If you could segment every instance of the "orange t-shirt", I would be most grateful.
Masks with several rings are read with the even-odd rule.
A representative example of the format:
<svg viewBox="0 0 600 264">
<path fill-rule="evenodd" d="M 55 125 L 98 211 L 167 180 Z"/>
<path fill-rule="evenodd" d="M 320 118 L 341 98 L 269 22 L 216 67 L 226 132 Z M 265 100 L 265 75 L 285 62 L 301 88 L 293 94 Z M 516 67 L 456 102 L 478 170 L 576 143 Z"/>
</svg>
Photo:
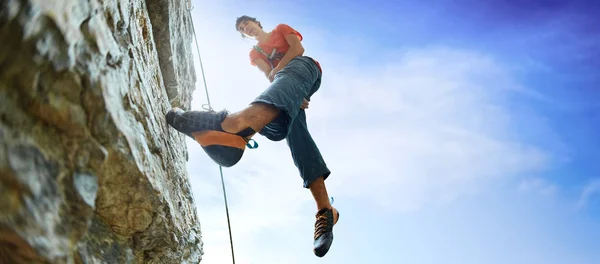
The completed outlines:
<svg viewBox="0 0 600 264">
<path fill-rule="evenodd" d="M 276 53 L 282 53 L 284 54 L 288 52 L 290 46 L 284 37 L 290 34 L 296 34 L 300 39 L 301 42 L 303 38 L 300 33 L 289 26 L 285 24 L 279 24 L 273 29 L 269 38 L 267 42 L 257 45 L 267 54 L 272 54 L 273 49 L 276 49 Z M 255 60 L 260 58 L 269 63 L 268 57 L 253 48 L 250 52 L 250 60 L 252 65 L 256 66 Z M 280 60 L 276 58 L 272 61 L 273 67 L 277 67 Z M 321 70 L 322 70 L 320 65 L 317 61 L 313 59 L 319 68 Z"/>
</svg>

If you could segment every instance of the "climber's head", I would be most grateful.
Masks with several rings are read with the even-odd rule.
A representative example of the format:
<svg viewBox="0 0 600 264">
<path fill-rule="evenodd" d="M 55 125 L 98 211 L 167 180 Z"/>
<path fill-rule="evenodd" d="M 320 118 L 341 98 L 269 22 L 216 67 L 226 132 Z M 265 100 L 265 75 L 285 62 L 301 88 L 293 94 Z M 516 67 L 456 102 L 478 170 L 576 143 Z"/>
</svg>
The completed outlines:
<svg viewBox="0 0 600 264">
<path fill-rule="evenodd" d="M 256 20 L 256 18 L 243 15 L 245 16 L 238 17 L 236 20 L 236 30 L 242 34 L 242 37 L 250 37 L 255 38 L 260 32 L 264 32 L 262 26 L 260 22 Z"/>
</svg>

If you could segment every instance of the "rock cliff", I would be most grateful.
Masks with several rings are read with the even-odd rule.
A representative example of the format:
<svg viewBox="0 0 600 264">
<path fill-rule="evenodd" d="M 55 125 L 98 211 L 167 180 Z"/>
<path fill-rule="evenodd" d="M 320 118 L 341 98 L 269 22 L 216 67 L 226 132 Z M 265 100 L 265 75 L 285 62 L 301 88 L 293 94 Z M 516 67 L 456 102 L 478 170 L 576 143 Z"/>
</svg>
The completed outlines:
<svg viewBox="0 0 600 264">
<path fill-rule="evenodd" d="M 174 105 L 188 109 L 196 80 L 191 53 L 192 32 L 185 1 L 167 0 L 1 0 L 0 5 L 0 263 L 199 263 L 203 254 L 200 227 L 186 169 L 187 152 L 183 136 L 168 128 L 163 115 Z"/>
</svg>

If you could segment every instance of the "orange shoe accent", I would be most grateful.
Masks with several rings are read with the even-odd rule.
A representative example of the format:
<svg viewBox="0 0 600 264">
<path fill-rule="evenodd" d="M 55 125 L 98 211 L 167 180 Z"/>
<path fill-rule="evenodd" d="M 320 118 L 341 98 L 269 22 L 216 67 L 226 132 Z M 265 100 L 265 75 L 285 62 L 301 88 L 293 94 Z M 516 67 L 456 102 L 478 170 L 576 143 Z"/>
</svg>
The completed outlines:
<svg viewBox="0 0 600 264">
<path fill-rule="evenodd" d="M 247 143 L 241 136 L 236 135 L 224 132 L 217 131 L 213 130 L 204 130 L 206 131 L 196 132 L 192 133 L 192 135 L 197 142 L 203 147 L 214 145 L 218 145 L 232 147 L 244 150 Z"/>
<path fill-rule="evenodd" d="M 339 213 L 335 207 L 332 207 L 334 218 L 334 225 L 337 224 L 337 223 L 339 219 Z"/>
</svg>

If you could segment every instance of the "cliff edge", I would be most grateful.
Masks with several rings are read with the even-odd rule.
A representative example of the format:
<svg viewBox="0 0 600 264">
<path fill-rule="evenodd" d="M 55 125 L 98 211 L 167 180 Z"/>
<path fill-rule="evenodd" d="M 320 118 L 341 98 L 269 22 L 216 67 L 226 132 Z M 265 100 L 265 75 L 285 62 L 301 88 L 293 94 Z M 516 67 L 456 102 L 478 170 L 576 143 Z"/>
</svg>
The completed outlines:
<svg viewBox="0 0 600 264">
<path fill-rule="evenodd" d="M 193 37 L 185 1 L 165 0 L 62 0 L 5 0 L 0 2 L 0 263 L 199 263 L 203 254 L 200 227 L 186 169 L 187 152 L 183 136 L 168 128 L 163 115 L 173 106 L 189 107 L 196 80 L 190 47 Z"/>
</svg>

